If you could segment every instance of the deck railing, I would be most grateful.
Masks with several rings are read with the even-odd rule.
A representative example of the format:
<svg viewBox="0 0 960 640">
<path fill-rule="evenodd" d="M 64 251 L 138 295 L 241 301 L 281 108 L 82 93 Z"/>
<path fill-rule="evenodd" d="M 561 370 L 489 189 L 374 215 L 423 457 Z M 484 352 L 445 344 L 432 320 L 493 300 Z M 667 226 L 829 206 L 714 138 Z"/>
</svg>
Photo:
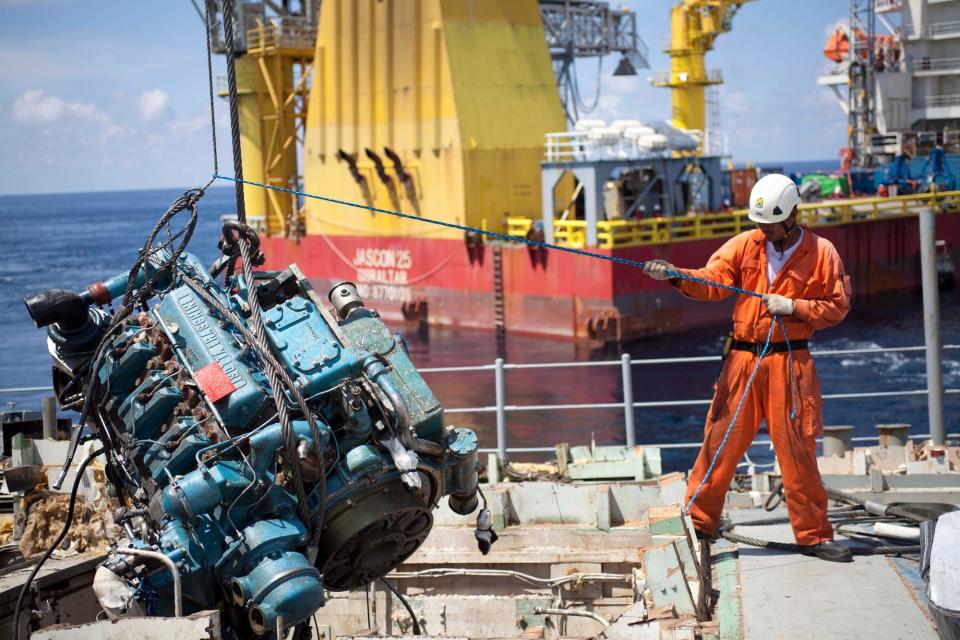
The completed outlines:
<svg viewBox="0 0 960 640">
<path fill-rule="evenodd" d="M 666 244 L 680 241 L 730 237 L 755 226 L 747 217 L 747 209 L 721 213 L 708 213 L 684 216 L 617 220 L 601 220 L 597 222 L 597 243 L 602 248 Z M 941 212 L 954 212 L 960 209 L 960 190 L 892 197 L 833 200 L 801 204 L 799 208 L 799 222 L 812 228 L 914 216 L 920 208 L 929 207 Z M 586 245 L 586 222 L 582 220 L 554 220 L 554 239 L 557 245 L 581 248 Z M 534 223 L 534 219 L 522 217 L 508 217 L 506 221 L 507 234 L 524 238 Z"/>
<path fill-rule="evenodd" d="M 623 412 L 624 426 L 624 441 L 627 446 L 635 446 L 635 410 L 667 407 L 708 406 L 712 399 L 671 399 L 651 401 L 633 401 L 633 367 L 673 364 L 714 363 L 722 359 L 718 356 L 634 359 L 629 354 L 623 354 L 620 360 L 540 363 L 507 363 L 500 357 L 490 364 L 471 366 L 433 367 L 420 368 L 419 372 L 426 375 L 437 374 L 492 372 L 494 384 L 493 404 L 473 407 L 444 407 L 447 414 L 496 414 L 496 447 L 480 450 L 496 454 L 505 461 L 511 453 L 541 453 L 553 451 L 554 447 L 509 447 L 507 417 L 510 413 L 535 411 L 550 412 L 561 412 L 581 410 L 615 410 Z M 562 404 L 507 404 L 506 373 L 511 370 L 556 369 L 568 369 L 586 367 L 620 367 L 623 401 Z M 904 389 L 893 391 L 868 391 L 845 393 L 828 393 L 821 395 L 826 402 L 870 398 L 924 396 L 928 395 L 928 389 Z M 901 352 L 924 352 L 925 346 L 906 347 L 824 350 L 811 352 L 813 357 L 836 357 Z M 648 445 L 664 449 L 697 448 L 701 444 L 696 442 L 681 443 L 652 443 Z M 960 344 L 942 345 L 943 350 L 960 350 Z M 751 446 L 769 446 L 770 440 L 756 440 Z M 947 395 L 960 395 L 960 388 L 943 390 Z M 859 437 L 855 441 L 877 440 L 876 437 Z"/>
<path fill-rule="evenodd" d="M 911 60 L 908 68 L 915 73 L 946 71 L 960 70 L 960 57 L 933 58 L 925 57 Z"/>
<path fill-rule="evenodd" d="M 685 74 L 679 74 L 668 71 L 657 71 L 652 73 L 650 77 L 651 83 L 657 86 L 662 86 L 683 85 L 693 80 Z M 705 72 L 702 78 L 697 78 L 697 80 L 704 81 L 711 84 L 719 84 L 723 83 L 723 75 L 721 69 L 710 69 Z"/>
<path fill-rule="evenodd" d="M 285 21 L 278 26 L 272 23 L 259 23 L 255 28 L 249 29 L 246 33 L 247 52 L 251 54 L 260 53 L 272 53 L 282 49 L 287 50 L 296 50 L 312 52 L 316 44 L 317 32 L 316 28 L 306 24 Z"/>
<path fill-rule="evenodd" d="M 926 35 L 931 38 L 960 36 L 960 21 L 955 20 L 933 23 L 929 24 L 926 29 Z"/>
<path fill-rule="evenodd" d="M 915 102 L 914 106 L 920 108 L 932 108 L 953 107 L 960 106 L 960 94 L 944 94 L 940 95 L 931 95 L 923 96 Z"/>
<path fill-rule="evenodd" d="M 508 414 L 523 412 L 562 412 L 588 410 L 606 410 L 622 412 L 624 425 L 624 444 L 636 447 L 635 410 L 674 407 L 707 406 L 712 402 L 710 398 L 633 401 L 633 367 L 676 364 L 715 363 L 722 359 L 718 356 L 633 359 L 630 354 L 623 354 L 620 360 L 568 362 L 508 363 L 500 357 L 490 364 L 466 366 L 428 367 L 418 369 L 419 373 L 429 376 L 439 374 L 492 373 L 494 385 L 492 404 L 469 407 L 445 406 L 444 412 L 449 415 L 496 414 L 496 447 L 481 448 L 482 453 L 496 453 L 501 460 L 507 460 L 512 453 L 546 453 L 556 450 L 552 446 L 514 447 L 509 445 Z M 523 370 L 557 370 L 594 367 L 620 367 L 622 400 L 618 402 L 600 402 L 549 404 L 508 404 L 507 372 Z M 821 396 L 828 402 L 867 398 L 928 396 L 928 389 L 903 389 L 894 391 L 867 391 L 844 393 L 826 393 Z M 925 346 L 909 346 L 905 347 L 826 350 L 810 352 L 813 357 L 851 356 L 903 352 L 924 352 Z M 52 392 L 52 386 L 35 386 L 31 387 L 0 388 L 0 394 Z M 700 442 L 673 442 L 642 445 L 667 449 L 690 449 L 700 447 Z M 755 440 L 750 447 L 770 446 L 770 440 Z M 877 436 L 853 437 L 852 441 L 877 441 Z M 943 351 L 960 349 L 960 344 L 942 345 Z M 946 395 L 960 395 L 960 388 L 943 390 Z M 927 438 L 930 434 L 911 434 L 912 438 Z M 960 434 L 949 434 L 950 437 L 960 437 Z"/>
</svg>

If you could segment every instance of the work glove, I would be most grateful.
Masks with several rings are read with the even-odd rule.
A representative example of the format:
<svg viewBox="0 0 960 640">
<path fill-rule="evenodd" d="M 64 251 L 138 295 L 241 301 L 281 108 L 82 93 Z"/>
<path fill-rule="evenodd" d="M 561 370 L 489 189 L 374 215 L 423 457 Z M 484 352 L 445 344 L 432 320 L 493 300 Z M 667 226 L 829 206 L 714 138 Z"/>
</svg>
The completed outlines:
<svg viewBox="0 0 960 640">
<path fill-rule="evenodd" d="M 762 300 L 769 312 L 774 315 L 787 316 L 792 315 L 794 311 L 794 300 L 778 294 L 767 294 L 762 296 Z"/>
<path fill-rule="evenodd" d="M 675 267 L 667 261 L 660 259 L 657 259 L 648 261 L 644 264 L 643 271 L 652 278 L 659 281 L 666 280 L 673 276 L 668 275 L 667 271 L 676 271 Z"/>
</svg>

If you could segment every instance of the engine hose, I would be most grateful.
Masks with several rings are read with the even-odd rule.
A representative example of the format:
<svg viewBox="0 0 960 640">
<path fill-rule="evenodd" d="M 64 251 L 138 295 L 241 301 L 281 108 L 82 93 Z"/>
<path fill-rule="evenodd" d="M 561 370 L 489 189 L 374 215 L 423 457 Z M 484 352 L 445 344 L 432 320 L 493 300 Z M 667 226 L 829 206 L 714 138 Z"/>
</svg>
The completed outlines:
<svg viewBox="0 0 960 640">
<path fill-rule="evenodd" d="M 410 616 L 412 621 L 414 636 L 421 636 L 422 634 L 420 626 L 414 611 L 407 601 L 394 585 L 384 578 L 380 578 L 380 581 L 398 598 L 405 608 Z"/>
<path fill-rule="evenodd" d="M 34 567 L 21 589 L 15 606 L 13 620 L 13 640 L 19 640 L 20 620 L 24 598 L 39 571 L 55 550 L 61 545 L 71 526 L 75 508 L 77 493 L 87 465 L 96 457 L 104 453 L 105 448 L 101 447 L 93 452 L 79 465 L 70 494 L 68 509 L 63 528 L 54 542 L 47 550 Z"/>
</svg>

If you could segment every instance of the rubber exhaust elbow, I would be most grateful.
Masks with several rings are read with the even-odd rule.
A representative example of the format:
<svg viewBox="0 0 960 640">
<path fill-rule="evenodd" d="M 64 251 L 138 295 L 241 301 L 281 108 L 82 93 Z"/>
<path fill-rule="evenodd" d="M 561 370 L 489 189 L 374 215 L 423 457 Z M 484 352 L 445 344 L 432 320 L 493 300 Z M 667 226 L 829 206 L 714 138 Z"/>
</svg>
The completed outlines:
<svg viewBox="0 0 960 640">
<path fill-rule="evenodd" d="M 50 289 L 24 299 L 25 304 L 32 320 L 39 329 L 54 324 L 67 331 L 74 331 L 84 328 L 89 321 L 88 305 L 80 295 L 73 291 L 57 289 Z"/>
</svg>

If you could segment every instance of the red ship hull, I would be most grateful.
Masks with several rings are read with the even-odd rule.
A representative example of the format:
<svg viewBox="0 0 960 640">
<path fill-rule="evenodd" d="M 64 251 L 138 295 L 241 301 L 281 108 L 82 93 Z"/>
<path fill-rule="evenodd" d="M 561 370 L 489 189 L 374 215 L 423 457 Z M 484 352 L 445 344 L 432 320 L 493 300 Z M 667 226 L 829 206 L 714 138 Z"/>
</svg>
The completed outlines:
<svg viewBox="0 0 960 640">
<path fill-rule="evenodd" d="M 493 329 L 497 321 L 497 297 L 494 284 L 494 247 L 488 244 L 469 248 L 463 240 L 396 237 L 312 236 L 295 241 L 275 237 L 264 241 L 269 269 L 296 262 L 321 293 L 343 280 L 356 281 L 363 296 L 388 320 L 456 327 Z M 667 285 L 647 278 L 635 268 L 558 251 L 544 251 L 519 244 L 502 246 L 503 321 L 509 332 L 608 342 L 662 335 L 725 322 L 730 318 L 729 303 L 704 304 L 679 296 Z M 891 293 L 913 292 L 920 287 L 920 270 L 917 219 L 901 218 L 814 229 L 835 244 L 851 277 L 856 302 Z M 661 245 L 593 250 L 598 253 L 636 260 L 662 258 L 682 267 L 702 266 L 724 239 L 714 238 Z M 937 235 L 955 254 L 960 245 L 960 216 L 953 214 L 937 215 Z"/>
</svg>

